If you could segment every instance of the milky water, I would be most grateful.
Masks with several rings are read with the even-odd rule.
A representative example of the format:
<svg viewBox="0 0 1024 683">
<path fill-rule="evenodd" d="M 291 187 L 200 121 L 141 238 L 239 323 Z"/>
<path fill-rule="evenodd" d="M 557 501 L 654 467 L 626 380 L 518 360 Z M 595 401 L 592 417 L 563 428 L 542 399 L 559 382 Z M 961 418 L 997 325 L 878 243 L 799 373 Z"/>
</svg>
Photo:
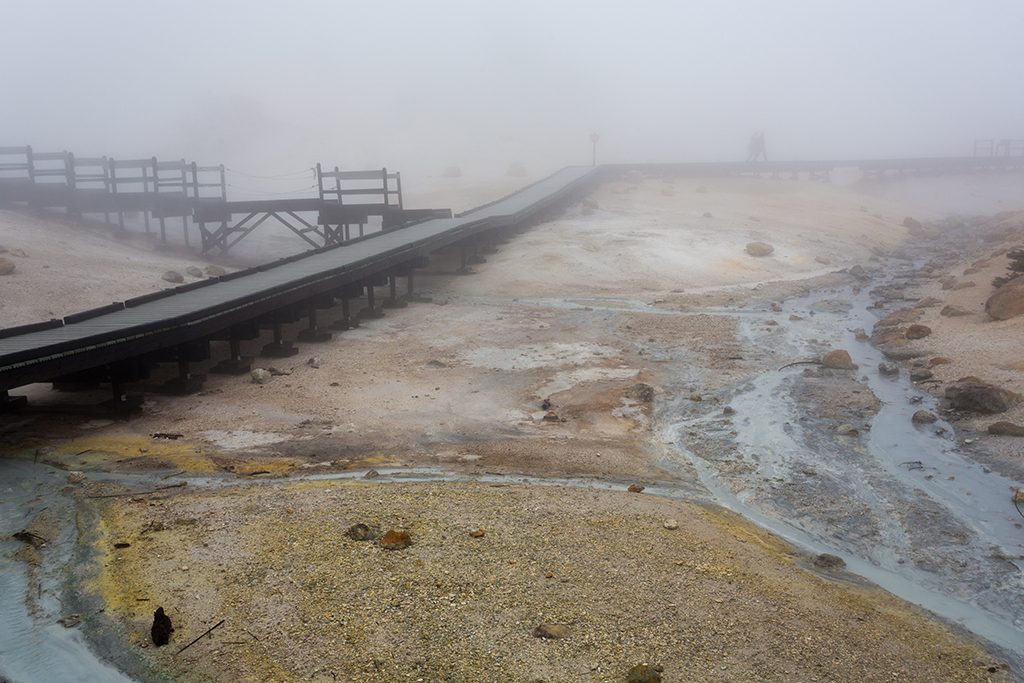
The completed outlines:
<svg viewBox="0 0 1024 683">
<path fill-rule="evenodd" d="M 869 295 L 848 289 L 787 301 L 780 311 L 740 311 L 741 328 L 751 344 L 772 344 L 797 357 L 820 358 L 822 340 L 849 351 L 869 387 L 882 403 L 881 410 L 863 427 L 849 450 L 834 451 L 807 426 L 789 388 L 807 365 L 773 370 L 753 378 L 736 392 L 723 395 L 721 404 L 736 411 L 728 420 L 717 410 L 671 424 L 664 429 L 665 441 L 676 443 L 680 459 L 693 464 L 718 502 L 806 549 L 838 555 L 846 560 L 848 569 L 869 579 L 897 595 L 961 625 L 1008 650 L 1019 678 L 1024 648 L 1024 523 L 1011 502 L 1012 487 L 1024 484 L 987 468 L 968 457 L 949 424 L 914 425 L 910 416 L 920 408 L 935 412 L 935 400 L 912 386 L 905 373 L 894 380 L 880 374 L 876 366 L 886 358 L 869 344 L 856 341 L 852 330 L 861 326 L 869 330 L 877 319 L 866 310 Z M 728 461 L 708 461 L 677 446 L 695 431 L 730 441 L 736 454 Z M 846 519 L 858 520 L 869 536 L 836 522 L 836 506 L 853 512 Z M 825 297 L 854 304 L 814 306 Z M 784 321 L 778 328 L 764 327 L 768 317 Z M 791 313 L 803 320 L 787 321 Z M 738 467 L 741 475 L 728 474 Z"/>
<path fill-rule="evenodd" d="M 790 300 L 777 312 L 749 309 L 722 311 L 723 315 L 737 316 L 749 344 L 773 344 L 788 357 L 821 357 L 820 339 L 849 350 L 872 391 L 884 404 L 859 440 L 860 457 L 838 458 L 801 430 L 798 406 L 786 391 L 787 381 L 804 371 L 800 366 L 763 373 L 737 389 L 723 394 L 722 403 L 737 411 L 731 420 L 723 421 L 718 410 L 667 425 L 662 434 L 677 446 L 677 465 L 693 465 L 706 489 L 684 485 L 647 488 L 646 493 L 685 500 L 706 496 L 806 550 L 840 555 L 847 563 L 847 570 L 870 580 L 898 596 L 961 625 L 1010 652 L 1018 679 L 1024 647 L 1022 560 L 1024 532 L 1009 499 L 1010 485 L 1024 484 L 987 470 L 963 453 L 949 426 L 941 421 L 923 428 L 914 426 L 909 417 L 920 408 L 934 410 L 934 400 L 913 388 L 905 377 L 889 380 L 875 371 L 883 356 L 869 345 L 855 341 L 851 329 L 872 326 L 876 318 L 866 311 L 867 295 L 846 290 Z M 39 610 L 30 616 L 25 607 L 27 580 L 24 564 L 11 556 L 21 542 L 0 541 L 0 675 L 15 683 L 62 681 L 122 682 L 131 680 L 90 652 L 78 628 L 67 629 L 55 622 L 64 615 L 59 597 L 65 565 L 73 559 L 74 530 L 71 525 L 45 552 L 46 590 L 38 595 Z M 72 503 L 59 495 L 66 473 L 22 461 L 0 460 L 0 538 L 22 529 L 44 506 L 73 520 Z M 873 511 L 870 542 L 865 543 L 848 529 L 838 528 L 810 512 L 788 517 L 786 507 L 772 504 L 772 494 L 808 467 L 830 482 L 849 508 L 861 506 Z M 697 429 L 720 435 L 728 432 L 735 450 L 754 468 L 740 481 L 723 478 L 721 464 L 709 462 L 679 447 L 683 433 Z M 588 479 L 541 479 L 492 475 L 473 476 L 406 468 L 380 471 L 380 481 L 482 481 L 622 489 L 626 483 Z M 923 500 L 936 527 L 957 532 L 947 536 L 908 524 L 899 513 Z M 145 488 L 156 475 L 95 475 L 89 476 Z M 533 304 L 567 308 L 602 305 L 598 300 L 539 300 Z M 774 329 L 766 343 L 764 323 L 770 316 L 785 321 L 792 312 L 802 318 Z M 667 315 L 688 315 L 624 301 L 605 307 L 640 309 Z M 219 486 L 232 479 L 188 477 L 190 486 Z M 364 472 L 310 475 L 306 479 L 358 479 Z M 814 306 L 824 297 L 851 302 L 852 306 Z"/>
</svg>

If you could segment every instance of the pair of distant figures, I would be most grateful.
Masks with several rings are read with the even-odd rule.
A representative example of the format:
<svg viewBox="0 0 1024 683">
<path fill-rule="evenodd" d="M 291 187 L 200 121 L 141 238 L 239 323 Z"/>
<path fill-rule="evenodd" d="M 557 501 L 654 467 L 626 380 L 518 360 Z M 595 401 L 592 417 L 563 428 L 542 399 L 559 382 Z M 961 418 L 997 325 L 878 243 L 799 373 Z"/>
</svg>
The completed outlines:
<svg viewBox="0 0 1024 683">
<path fill-rule="evenodd" d="M 748 146 L 748 156 L 747 161 L 757 161 L 761 158 L 767 162 L 767 157 L 764 136 L 764 131 L 760 132 L 755 132 L 750 139 Z"/>
</svg>

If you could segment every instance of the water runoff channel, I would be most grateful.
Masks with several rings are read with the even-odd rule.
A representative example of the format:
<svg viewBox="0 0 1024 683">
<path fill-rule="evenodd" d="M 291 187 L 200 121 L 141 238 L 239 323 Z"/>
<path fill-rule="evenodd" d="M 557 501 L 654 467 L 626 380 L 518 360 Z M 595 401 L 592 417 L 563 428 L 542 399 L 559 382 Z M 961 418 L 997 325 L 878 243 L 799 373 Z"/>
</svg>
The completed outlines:
<svg viewBox="0 0 1024 683">
<path fill-rule="evenodd" d="M 904 373 L 893 381 L 874 370 L 884 358 L 876 349 L 854 339 L 854 328 L 871 329 L 876 319 L 868 293 L 847 286 L 791 298 L 775 311 L 755 306 L 719 311 L 740 320 L 740 330 L 749 348 L 771 343 L 785 357 L 820 357 L 825 342 L 848 351 L 860 368 L 855 374 L 882 403 L 858 437 L 836 437 L 834 426 L 814 423 L 795 394 L 805 368 L 772 369 L 719 393 L 698 409 L 685 397 L 674 398 L 662 411 L 662 437 L 675 448 L 664 468 L 695 468 L 703 486 L 650 486 L 645 493 L 690 501 L 702 499 L 735 511 L 808 553 L 831 553 L 845 560 L 847 570 L 986 639 L 1003 652 L 1017 680 L 1024 680 L 1024 571 L 1024 531 L 1009 500 L 1009 485 L 1021 485 L 971 459 L 962 449 L 951 426 L 941 421 L 921 429 L 909 419 L 916 409 L 936 410 L 935 400 L 912 386 Z M 96 654 L 79 628 L 68 628 L 57 622 L 75 606 L 66 602 L 79 575 L 73 564 L 80 559 L 73 500 L 62 494 L 67 473 L 25 460 L 0 459 L 0 612 L 0 676 L 12 683 L 76 682 L 123 683 L 133 681 L 112 664 L 113 654 Z M 623 482 L 488 475 L 458 475 L 438 470 L 380 469 L 378 481 L 478 481 L 622 489 Z M 26 564 L 13 555 L 24 544 L 11 538 L 45 508 L 66 522 L 57 538 L 49 539 L 38 585 L 31 585 Z M 185 475 L 162 480 L 163 472 L 140 475 L 90 473 L 90 478 L 142 488 L 185 480 Z M 701 455 L 685 448 L 689 434 L 720 443 L 721 447 Z M 231 485 L 235 479 L 187 477 L 188 485 L 200 488 Z M 579 309 L 580 301 L 544 299 L 522 303 Z M 305 479 L 361 479 L 366 472 L 352 471 L 339 474 L 306 475 Z M 647 308 L 643 303 L 622 301 L 607 309 Z M 784 319 L 784 325 L 765 326 L 769 318 Z M 688 315 L 677 311 L 658 311 L 666 315 Z M 600 301 L 584 302 L 597 310 Z"/>
</svg>

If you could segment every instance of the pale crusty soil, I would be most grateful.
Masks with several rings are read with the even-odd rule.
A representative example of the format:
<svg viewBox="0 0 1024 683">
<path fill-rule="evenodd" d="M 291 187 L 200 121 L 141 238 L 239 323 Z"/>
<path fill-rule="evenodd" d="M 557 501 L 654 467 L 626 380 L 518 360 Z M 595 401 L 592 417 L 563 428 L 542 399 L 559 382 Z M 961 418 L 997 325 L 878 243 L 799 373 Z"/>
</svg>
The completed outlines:
<svg viewBox="0 0 1024 683">
<path fill-rule="evenodd" d="M 103 510 L 106 559 L 94 588 L 110 603 L 112 624 L 139 644 L 156 603 L 163 604 L 181 626 L 173 641 L 181 646 L 223 617 L 226 631 L 175 658 L 160 650 L 153 667 L 226 680 L 384 680 L 620 680 L 632 664 L 658 660 L 673 680 L 985 680 L 989 659 L 971 644 L 884 593 L 809 575 L 789 550 L 739 521 L 642 494 L 461 485 L 294 485 L 283 479 L 279 490 L 263 486 L 134 502 L 115 498 Z M 901 220 L 910 213 L 926 222 L 939 216 L 905 207 L 890 185 L 881 197 L 834 185 L 746 179 L 610 184 L 594 193 L 600 209 L 586 216 L 579 207 L 500 246 L 473 275 L 456 277 L 457 253 L 439 254 L 416 286 L 434 302 L 412 304 L 284 360 L 256 360 L 289 372 L 260 387 L 243 377 L 210 375 L 200 396 L 164 397 L 152 392 L 176 371 L 168 364 L 135 388 L 147 396 L 142 416 L 128 422 L 71 414 L 30 413 L 0 418 L 0 440 L 5 448 L 71 469 L 159 470 L 292 476 L 318 471 L 405 465 L 451 470 L 697 485 L 693 471 L 664 472 L 658 465 L 664 446 L 655 437 L 654 408 L 675 396 L 714 391 L 779 363 L 769 348 L 744 348 L 736 337 L 736 319 L 721 310 L 755 300 L 775 300 L 847 278 L 838 271 L 900 246 L 908 237 Z M 182 251 L 156 251 L 147 238 L 114 239 L 106 229 L 57 225 L 2 211 L 0 245 L 26 250 L 15 275 L 0 279 L 0 325 L 22 324 L 161 289 L 163 270 L 207 265 Z M 930 344 L 962 365 L 941 370 L 1008 382 L 1020 381 L 1013 344 L 1002 354 L 973 353 L 988 346 L 993 325 L 978 318 L 938 320 Z M 411 531 L 415 545 L 392 554 L 340 537 L 349 524 L 364 519 Z M 14 391 L 42 404 L 97 403 L 106 392 L 62 393 L 37 385 Z M 530 629 L 547 618 L 570 623 L 572 639 L 548 642 L 531 638 Z M 640 381 L 655 387 L 654 406 L 628 398 L 625 388 Z M 759 260 L 742 251 L 754 239 L 773 243 L 775 254 Z M 977 289 L 941 293 L 949 304 L 987 291 L 980 278 Z M 278 237 L 254 242 L 250 255 L 285 243 Z M 557 421 L 546 420 L 542 400 L 550 398 Z M 660 526 L 668 516 L 681 523 L 674 533 Z M 478 525 L 488 532 L 481 540 L 464 535 Z M 256 356 L 267 335 L 243 350 Z M 123 552 L 111 549 L 122 537 L 133 544 Z M 142 532 L 144 525 L 160 521 L 166 530 Z M 215 343 L 214 361 L 227 352 Z"/>
</svg>

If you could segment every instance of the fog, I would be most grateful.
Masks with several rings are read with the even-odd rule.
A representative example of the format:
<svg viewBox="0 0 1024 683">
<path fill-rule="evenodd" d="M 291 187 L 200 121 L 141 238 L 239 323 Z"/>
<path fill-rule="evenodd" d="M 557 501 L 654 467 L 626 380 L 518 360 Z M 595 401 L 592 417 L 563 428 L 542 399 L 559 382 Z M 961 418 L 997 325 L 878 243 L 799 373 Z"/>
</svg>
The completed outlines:
<svg viewBox="0 0 1024 683">
<path fill-rule="evenodd" d="M 591 162 L 590 133 L 600 133 L 599 162 L 743 160 L 751 132 L 765 130 L 769 159 L 970 155 L 975 138 L 1024 138 L 1023 4 L 1018 2 L 667 2 L 397 2 L 113 1 L 8 2 L 0 25 L 0 145 L 32 145 L 39 151 L 70 150 L 81 156 L 184 158 L 253 173 L 288 173 L 313 166 L 378 167 L 429 175 L 456 164 L 468 175 L 501 173 L 513 161 L 544 169 Z"/>
</svg>

